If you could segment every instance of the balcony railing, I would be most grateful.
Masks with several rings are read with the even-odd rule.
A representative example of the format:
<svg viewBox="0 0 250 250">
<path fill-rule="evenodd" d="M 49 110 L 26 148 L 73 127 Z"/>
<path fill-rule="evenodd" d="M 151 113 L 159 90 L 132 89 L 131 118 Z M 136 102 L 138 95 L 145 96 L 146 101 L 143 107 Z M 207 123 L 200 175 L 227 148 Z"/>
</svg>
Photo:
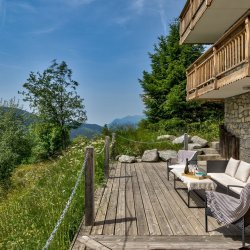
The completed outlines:
<svg viewBox="0 0 250 250">
<path fill-rule="evenodd" d="M 197 12 L 200 8 L 200 7 L 206 3 L 206 0 L 190 0 L 186 5 L 184 9 L 182 15 L 181 13 L 180 26 L 180 35 L 182 36 L 190 25 L 192 20 L 193 19 L 194 19 Z"/>
<path fill-rule="evenodd" d="M 187 69 L 187 100 L 197 99 L 209 91 L 221 88 L 226 85 L 238 80 L 249 75 L 250 71 L 249 63 L 250 49 L 250 16 L 241 20 L 232 28 L 211 48 L 204 54 L 193 64 Z"/>
</svg>

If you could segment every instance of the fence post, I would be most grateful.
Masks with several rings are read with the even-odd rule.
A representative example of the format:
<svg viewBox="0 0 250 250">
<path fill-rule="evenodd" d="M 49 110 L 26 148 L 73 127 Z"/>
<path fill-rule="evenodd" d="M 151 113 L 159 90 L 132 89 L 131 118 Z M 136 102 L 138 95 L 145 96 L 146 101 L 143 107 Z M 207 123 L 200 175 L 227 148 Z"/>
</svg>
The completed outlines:
<svg viewBox="0 0 250 250">
<path fill-rule="evenodd" d="M 186 132 L 184 135 L 184 150 L 188 150 L 188 135 Z"/>
<path fill-rule="evenodd" d="M 109 177 L 109 151 L 110 141 L 110 137 L 108 136 L 106 136 L 105 139 L 104 157 L 104 174 L 106 179 L 110 178 Z"/>
<path fill-rule="evenodd" d="M 111 159 L 114 160 L 115 160 L 115 153 L 116 155 L 115 149 L 116 135 L 116 133 L 112 133 L 112 142 L 111 155 Z"/>
<path fill-rule="evenodd" d="M 94 147 L 90 146 L 89 146 L 85 148 L 85 157 L 88 156 L 85 169 L 85 226 L 88 226 L 93 225 L 94 221 L 94 174 L 95 170 L 94 169 Z"/>
</svg>

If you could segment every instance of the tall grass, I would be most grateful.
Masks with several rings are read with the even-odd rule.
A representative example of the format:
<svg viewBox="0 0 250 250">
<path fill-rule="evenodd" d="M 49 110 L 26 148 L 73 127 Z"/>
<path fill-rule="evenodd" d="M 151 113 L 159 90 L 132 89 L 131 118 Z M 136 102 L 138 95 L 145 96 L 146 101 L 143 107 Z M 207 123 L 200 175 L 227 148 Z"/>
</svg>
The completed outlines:
<svg viewBox="0 0 250 250">
<path fill-rule="evenodd" d="M 7 195 L 1 195 L 0 206 L 0 249 L 41 249 L 47 240 L 62 212 L 75 184 L 79 172 L 84 161 L 84 149 L 88 142 L 82 139 L 76 142 L 65 154 L 57 159 L 34 165 L 24 165 L 17 168 L 12 178 L 12 186 Z M 82 179 L 72 203 L 49 249 L 68 249 L 71 241 L 81 221 L 84 211 L 84 180 Z M 103 183 L 103 162 L 101 155 L 96 154 L 96 170 L 95 177 L 97 186 Z M 103 146 L 103 141 L 94 142 L 96 151 L 100 151 Z"/>
</svg>

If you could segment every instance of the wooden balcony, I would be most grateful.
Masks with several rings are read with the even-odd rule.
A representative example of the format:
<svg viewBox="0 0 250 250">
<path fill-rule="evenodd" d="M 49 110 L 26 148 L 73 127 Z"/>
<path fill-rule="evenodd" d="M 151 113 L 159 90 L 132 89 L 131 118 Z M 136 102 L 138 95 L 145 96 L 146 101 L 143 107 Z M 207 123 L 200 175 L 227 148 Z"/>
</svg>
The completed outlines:
<svg viewBox="0 0 250 250">
<path fill-rule="evenodd" d="M 219 40 L 204 54 L 187 69 L 187 100 L 198 99 L 206 99 L 210 100 L 217 99 L 222 99 L 241 94 L 250 91 L 250 65 L 249 61 L 250 55 L 250 15 L 241 19 Z"/>
<path fill-rule="evenodd" d="M 250 9 L 250 1 L 248 0 L 187 0 L 186 4 L 180 16 L 180 43 L 200 43 L 205 44 L 214 43 L 231 27 Z"/>
</svg>

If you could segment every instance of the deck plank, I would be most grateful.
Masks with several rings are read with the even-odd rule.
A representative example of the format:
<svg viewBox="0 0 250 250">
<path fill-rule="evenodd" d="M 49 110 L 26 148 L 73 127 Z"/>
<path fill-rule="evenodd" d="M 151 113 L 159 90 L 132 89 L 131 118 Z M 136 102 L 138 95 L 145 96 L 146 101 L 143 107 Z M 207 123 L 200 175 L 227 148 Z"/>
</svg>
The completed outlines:
<svg viewBox="0 0 250 250">
<path fill-rule="evenodd" d="M 115 235 L 125 235 L 126 224 L 125 201 L 125 178 L 126 180 L 125 173 L 125 165 L 123 162 L 121 165 L 121 174 L 119 178 L 120 178 L 119 192 L 117 206 L 117 210 L 115 226 Z"/>
<path fill-rule="evenodd" d="M 105 190 L 102 197 L 99 210 L 97 212 L 94 225 L 92 228 L 91 233 L 96 235 L 101 234 L 102 234 L 106 216 L 109 200 L 113 185 L 113 178 L 109 178 L 107 182 Z M 111 175 L 113 175 L 114 170 L 111 170 Z"/>
<path fill-rule="evenodd" d="M 117 164 L 116 170 L 115 174 L 113 178 L 114 182 L 113 183 L 112 191 L 109 202 L 107 212 L 103 230 L 103 234 L 108 235 L 114 235 L 115 226 L 116 216 L 117 203 L 119 190 L 120 175 L 121 169 L 121 165 L 119 164 Z"/>
<path fill-rule="evenodd" d="M 126 164 L 125 172 L 126 176 L 126 202 L 125 206 L 126 212 L 126 235 L 132 235 L 136 236 L 137 234 L 137 225 L 136 221 L 135 204 L 133 192 L 132 179 L 131 170 L 131 166 L 130 164 Z"/>
<path fill-rule="evenodd" d="M 196 231 L 195 231 L 190 222 L 187 218 L 182 212 L 181 209 L 175 199 L 177 197 L 172 198 L 169 192 L 167 191 L 165 186 L 161 179 L 156 173 L 157 172 L 153 171 L 152 166 L 147 168 L 151 171 L 150 174 L 150 175 L 155 177 L 163 192 L 164 192 L 164 196 L 165 196 L 172 210 L 175 215 L 175 216 L 179 222 L 179 223 L 183 229 L 184 233 L 190 235 L 197 235 Z"/>
<path fill-rule="evenodd" d="M 140 185 L 140 189 L 141 191 L 144 208 L 148 224 L 149 231 L 150 235 L 161 235 L 161 231 L 152 205 L 146 186 L 142 177 L 141 171 L 139 169 L 139 163 L 135 169 L 137 169 L 136 170 L 138 181 Z"/>
<path fill-rule="evenodd" d="M 148 174 L 146 174 L 145 168 L 142 167 L 142 164 L 139 164 L 138 167 L 141 172 L 143 178 L 152 204 L 158 222 L 162 235 L 172 235 L 173 233 L 170 226 L 168 221 L 166 217 L 158 197 L 156 193 L 149 177 Z"/>
<path fill-rule="evenodd" d="M 149 235 L 149 230 L 148 226 L 145 212 L 141 194 L 138 182 L 137 175 L 135 169 L 135 164 L 132 164 L 131 167 L 132 182 L 133 188 L 133 192 L 135 205 L 135 209 L 137 221 L 137 227 L 138 235 Z"/>
</svg>

